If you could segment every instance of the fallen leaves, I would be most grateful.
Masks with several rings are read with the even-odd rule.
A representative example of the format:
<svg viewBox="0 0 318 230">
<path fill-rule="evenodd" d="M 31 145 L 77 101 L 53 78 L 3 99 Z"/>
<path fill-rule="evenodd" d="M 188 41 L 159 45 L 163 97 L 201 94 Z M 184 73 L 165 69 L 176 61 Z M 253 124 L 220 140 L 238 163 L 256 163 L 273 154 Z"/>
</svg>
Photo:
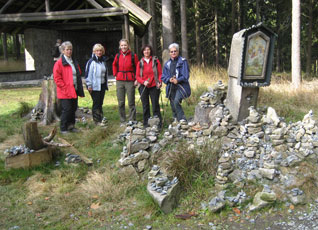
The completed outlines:
<svg viewBox="0 0 318 230">
<path fill-rule="evenodd" d="M 241 213 L 240 209 L 234 207 L 233 210 L 236 214 L 240 215 Z"/>
<path fill-rule="evenodd" d="M 175 215 L 176 218 L 186 220 L 192 218 L 190 217 L 194 217 L 199 216 L 193 212 L 188 212 L 190 213 L 180 214 Z"/>
<path fill-rule="evenodd" d="M 90 207 L 90 208 L 95 210 L 99 208 L 100 207 L 100 203 L 92 203 Z"/>
</svg>

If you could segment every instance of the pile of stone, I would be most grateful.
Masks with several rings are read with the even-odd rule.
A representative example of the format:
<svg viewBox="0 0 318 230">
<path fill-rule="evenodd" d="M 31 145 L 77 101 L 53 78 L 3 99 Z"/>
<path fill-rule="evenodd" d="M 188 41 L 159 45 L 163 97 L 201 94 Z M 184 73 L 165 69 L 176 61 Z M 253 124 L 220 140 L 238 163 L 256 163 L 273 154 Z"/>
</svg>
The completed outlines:
<svg viewBox="0 0 318 230">
<path fill-rule="evenodd" d="M 170 178 L 161 170 L 159 166 L 155 165 L 153 165 L 151 170 L 148 174 L 148 181 L 147 190 L 149 193 L 157 203 L 161 209 L 164 213 L 170 213 L 177 205 L 179 198 L 179 182 L 177 178 L 178 177 Z"/>
<path fill-rule="evenodd" d="M 218 157 L 218 163 L 215 182 L 217 186 L 222 189 L 226 188 L 228 184 L 232 183 L 239 188 L 243 188 L 249 182 L 265 184 L 264 190 L 254 196 L 254 202 L 250 205 L 249 210 L 256 210 L 275 201 L 279 192 L 281 200 L 295 204 L 305 202 L 306 194 L 299 188 L 307 179 L 312 179 L 312 174 L 309 169 L 304 173 L 299 173 L 298 165 L 309 157 L 311 163 L 318 162 L 318 126 L 313 117 L 312 111 L 305 115 L 303 120 L 295 123 L 287 123 L 277 115 L 275 110 L 270 107 L 265 110 L 260 110 L 250 107 L 248 117 L 237 124 L 233 123 L 229 109 L 224 104 L 224 99 L 221 95 L 217 100 L 211 95 L 219 95 L 216 90 L 225 90 L 220 81 L 210 92 L 202 95 L 201 101 L 196 108 L 194 121 L 188 122 L 184 120 L 172 122 L 164 133 L 162 139 L 158 140 L 158 130 L 156 125 L 143 129 L 142 124 L 134 123 L 127 125 L 126 132 L 119 137 L 128 144 L 124 147 L 119 162 L 121 166 L 133 166 L 137 172 L 144 172 L 144 168 L 139 166 L 140 162 L 148 162 L 151 166 L 153 161 L 148 161 L 154 154 L 169 143 L 175 143 L 181 140 L 185 140 L 189 148 L 199 150 L 201 145 L 213 144 L 217 141 L 221 142 Z M 210 202 L 210 210 L 214 210 L 229 200 L 219 195 Z M 160 191 L 159 195 L 166 192 L 159 188 L 158 184 L 153 179 L 148 188 Z M 318 185 L 318 176 L 314 181 Z M 236 201 L 231 203 L 235 205 Z"/>
<path fill-rule="evenodd" d="M 31 115 L 31 120 L 34 121 L 42 120 L 43 114 L 43 110 L 41 109 L 34 108 L 33 110 L 32 108 Z"/>
<path fill-rule="evenodd" d="M 155 118 L 150 118 L 148 122 L 149 126 L 145 129 L 141 122 L 128 122 L 125 129 L 124 133 L 120 134 L 119 139 L 126 143 L 121 153 L 121 157 L 118 162 L 121 167 L 133 166 L 137 173 L 141 173 L 145 171 L 153 160 L 154 155 L 161 149 L 160 144 L 156 143 L 158 139 L 160 119 L 157 117 L 153 117 Z"/>
<path fill-rule="evenodd" d="M 212 212 L 217 212 L 219 211 L 227 205 L 231 207 L 236 206 L 243 203 L 248 198 L 247 194 L 243 191 L 238 192 L 236 196 L 226 196 L 226 190 L 222 190 L 216 195 L 218 196 L 213 197 L 208 203 L 204 202 L 201 203 L 201 208 L 204 209 L 208 209 Z"/>
<path fill-rule="evenodd" d="M 5 150 L 4 153 L 6 155 L 9 157 L 18 156 L 16 155 L 24 154 L 28 154 L 33 152 L 35 151 L 29 148 L 24 145 L 20 145 L 18 146 L 14 146 L 10 148 Z"/>
<path fill-rule="evenodd" d="M 227 87 L 221 82 L 223 81 L 218 81 L 215 85 L 210 88 L 208 92 L 203 93 L 200 97 L 200 101 L 196 107 L 195 109 L 195 113 L 194 122 L 202 124 L 210 122 L 208 116 L 208 115 L 211 110 L 211 109 L 220 104 L 223 104 L 223 100 L 225 99 L 226 95 L 226 91 Z"/>
<path fill-rule="evenodd" d="M 80 156 L 76 154 L 67 153 L 66 155 L 65 162 L 68 164 L 77 164 L 81 162 L 82 162 L 82 160 Z"/>
</svg>

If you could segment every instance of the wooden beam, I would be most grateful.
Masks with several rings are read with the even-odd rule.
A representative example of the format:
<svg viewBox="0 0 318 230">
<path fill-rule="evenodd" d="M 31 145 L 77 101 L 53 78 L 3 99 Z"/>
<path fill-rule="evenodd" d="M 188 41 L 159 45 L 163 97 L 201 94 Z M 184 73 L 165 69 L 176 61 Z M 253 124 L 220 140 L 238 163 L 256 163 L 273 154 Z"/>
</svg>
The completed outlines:
<svg viewBox="0 0 318 230">
<path fill-rule="evenodd" d="M 103 22 L 94 22 L 84 23 L 86 22 L 80 23 L 68 23 L 66 24 L 62 23 L 54 24 L 49 26 L 50 29 L 63 30 L 73 30 L 92 29 L 100 29 L 108 27 L 117 27 L 121 29 L 121 27 L 123 23 L 122 21 L 116 21 L 108 22 L 110 21 L 107 21 Z"/>
<path fill-rule="evenodd" d="M 0 15 L 0 22 L 19 22 L 35 21 L 58 20 L 65 20 L 74 19 L 98 17 L 116 16 L 120 16 L 126 14 L 127 14 L 127 10 L 120 8 L 114 7 L 110 7 L 112 8 L 94 9 L 73 10 L 67 11 L 56 11 L 47 13 L 47 12 L 28 13 L 8 14 L 4 14 Z"/>
<path fill-rule="evenodd" d="M 150 15 L 131 1 L 127 0 L 106 0 L 107 2 L 113 6 L 119 6 L 123 7 L 129 11 L 130 20 L 132 16 L 136 17 L 145 25 L 147 25 L 149 22 L 151 18 L 151 15 Z"/>
<path fill-rule="evenodd" d="M 16 0 L 11 0 L 7 1 L 7 2 L 0 10 L 0 14 L 1 14 Z"/>
<path fill-rule="evenodd" d="M 98 3 L 94 0 L 87 0 L 87 2 L 91 4 L 91 5 L 97 9 L 102 9 L 103 7 Z"/>
</svg>

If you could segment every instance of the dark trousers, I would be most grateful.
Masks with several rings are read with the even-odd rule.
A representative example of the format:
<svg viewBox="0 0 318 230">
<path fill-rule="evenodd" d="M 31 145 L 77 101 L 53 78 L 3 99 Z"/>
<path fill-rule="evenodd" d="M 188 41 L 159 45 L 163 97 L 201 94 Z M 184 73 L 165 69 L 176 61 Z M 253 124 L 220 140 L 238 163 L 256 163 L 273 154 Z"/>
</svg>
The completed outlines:
<svg viewBox="0 0 318 230">
<path fill-rule="evenodd" d="M 158 116 L 161 122 L 161 119 L 162 121 L 160 110 L 159 98 L 160 96 L 160 89 L 158 89 L 155 87 L 148 88 L 143 85 L 142 84 L 139 88 L 139 92 L 141 96 L 141 98 L 143 109 L 143 122 L 144 126 L 147 126 L 148 124 L 148 120 L 150 117 L 150 110 L 149 97 L 150 97 L 152 105 L 152 108 L 153 116 Z"/>
<path fill-rule="evenodd" d="M 178 119 L 177 120 L 179 121 L 183 119 L 186 120 L 186 118 L 183 110 L 181 105 L 183 97 L 181 92 L 178 89 L 176 85 L 172 85 L 170 96 L 170 98 L 169 98 L 173 114 L 173 117 Z"/>
<path fill-rule="evenodd" d="M 103 109 L 102 109 L 105 93 L 106 87 L 106 83 L 101 85 L 101 90 L 99 91 L 92 91 L 91 95 L 93 102 L 92 110 L 93 120 L 96 122 L 101 122 L 103 118 Z"/>
<path fill-rule="evenodd" d="M 78 100 L 77 98 L 75 99 L 60 99 L 62 110 L 60 120 L 60 127 L 61 131 L 67 131 L 69 127 L 74 126 L 75 124 L 75 113 L 77 109 L 78 105 Z"/>
</svg>

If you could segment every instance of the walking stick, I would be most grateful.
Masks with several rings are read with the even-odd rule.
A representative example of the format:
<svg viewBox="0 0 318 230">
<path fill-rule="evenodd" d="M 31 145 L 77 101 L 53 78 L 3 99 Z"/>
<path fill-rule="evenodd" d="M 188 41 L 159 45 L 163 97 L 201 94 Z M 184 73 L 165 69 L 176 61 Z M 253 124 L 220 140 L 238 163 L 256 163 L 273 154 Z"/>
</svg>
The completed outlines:
<svg viewBox="0 0 318 230">
<path fill-rule="evenodd" d="M 168 95 L 167 99 L 168 98 L 166 105 L 166 107 L 165 105 L 163 111 L 165 112 L 163 113 L 162 126 L 162 128 L 165 120 L 165 113 L 166 115 L 165 111 L 167 107 L 170 100 L 170 96 L 172 87 L 172 85 L 171 83 L 169 90 Z M 161 97 L 162 105 L 164 105 L 162 97 L 162 94 Z"/>
<path fill-rule="evenodd" d="M 141 93 L 140 96 L 139 100 L 137 101 L 136 108 L 141 100 L 143 94 L 146 88 L 147 87 L 143 85 L 144 87 L 144 88 Z M 148 78 L 147 80 L 149 83 L 150 79 L 150 78 Z"/>
</svg>

